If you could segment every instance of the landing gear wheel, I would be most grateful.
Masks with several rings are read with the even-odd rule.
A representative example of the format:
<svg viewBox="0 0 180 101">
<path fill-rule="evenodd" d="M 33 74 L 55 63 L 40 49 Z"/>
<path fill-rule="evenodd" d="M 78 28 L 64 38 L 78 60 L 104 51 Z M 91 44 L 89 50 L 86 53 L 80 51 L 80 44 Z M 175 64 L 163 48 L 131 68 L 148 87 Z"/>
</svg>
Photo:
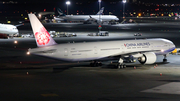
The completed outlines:
<svg viewBox="0 0 180 101">
<path fill-rule="evenodd" d="M 93 63 L 90 63 L 90 66 L 93 67 Z"/>
<path fill-rule="evenodd" d="M 126 68 L 126 64 L 123 64 L 123 68 Z"/>
<path fill-rule="evenodd" d="M 122 69 L 122 65 L 121 64 L 117 64 L 118 69 Z"/>
<path fill-rule="evenodd" d="M 101 61 L 99 64 L 98 62 L 98 66 L 102 66 L 102 65 Z"/>
<path fill-rule="evenodd" d="M 95 67 L 102 66 L 102 64 L 103 63 L 99 62 L 94 61 L 96 62 L 91 62 L 90 65 L 91 67 Z"/>
<path fill-rule="evenodd" d="M 123 69 L 124 68 L 122 64 L 121 65 L 121 69 Z"/>
<path fill-rule="evenodd" d="M 118 69 L 121 69 L 126 68 L 126 65 L 124 64 L 119 64 L 117 65 Z"/>
<path fill-rule="evenodd" d="M 121 69 L 121 65 L 119 64 L 117 65 L 118 69 Z"/>
</svg>

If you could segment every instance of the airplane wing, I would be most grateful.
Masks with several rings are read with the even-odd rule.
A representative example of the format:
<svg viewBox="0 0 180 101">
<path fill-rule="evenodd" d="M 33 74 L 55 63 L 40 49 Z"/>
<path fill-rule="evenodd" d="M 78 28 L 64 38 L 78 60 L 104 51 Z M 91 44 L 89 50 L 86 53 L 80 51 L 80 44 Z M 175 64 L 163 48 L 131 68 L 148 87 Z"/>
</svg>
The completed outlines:
<svg viewBox="0 0 180 101">
<path fill-rule="evenodd" d="M 133 56 L 136 58 L 141 57 L 144 53 L 148 52 L 152 52 L 156 53 L 160 51 L 159 50 L 156 50 L 152 51 L 138 51 L 134 52 L 128 51 L 130 52 L 127 51 L 123 53 L 125 54 L 118 54 L 111 56 L 108 57 L 113 57 L 126 56 L 132 55 Z"/>
<path fill-rule="evenodd" d="M 90 15 L 89 14 L 89 18 L 85 19 L 85 21 L 95 21 L 93 22 L 98 21 L 99 21 L 99 17 L 97 18 L 95 18 Z"/>
<path fill-rule="evenodd" d="M 20 24 L 14 26 L 18 27 L 24 25 L 24 23 Z"/>
<path fill-rule="evenodd" d="M 152 52 L 156 53 L 160 51 L 158 50 L 154 50 L 152 51 L 142 51 L 130 52 L 126 54 L 122 54 L 125 55 L 132 55 L 143 54 L 147 52 Z M 127 52 L 127 51 L 126 50 L 126 52 Z"/>
<path fill-rule="evenodd" d="M 90 14 L 89 17 L 84 20 L 87 21 L 96 21 L 95 17 L 94 19 Z"/>
<path fill-rule="evenodd" d="M 127 54 L 127 52 L 123 54 L 116 54 L 105 57 L 102 57 L 96 60 L 102 61 L 111 60 L 117 60 L 121 57 L 126 57 L 133 56 L 133 58 L 137 58 L 142 57 L 144 53 L 149 52 L 154 52 L 152 51 L 140 51 L 138 52 L 128 52 Z"/>
</svg>

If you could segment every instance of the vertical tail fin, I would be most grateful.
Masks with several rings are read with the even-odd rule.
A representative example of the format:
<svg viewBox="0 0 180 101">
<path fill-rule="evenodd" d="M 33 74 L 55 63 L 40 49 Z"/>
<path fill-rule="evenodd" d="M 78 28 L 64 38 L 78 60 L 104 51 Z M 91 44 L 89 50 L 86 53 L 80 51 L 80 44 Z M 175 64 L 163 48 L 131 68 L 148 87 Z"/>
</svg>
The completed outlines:
<svg viewBox="0 0 180 101">
<path fill-rule="evenodd" d="M 49 46 L 57 44 L 53 39 L 45 28 L 42 24 L 34 14 L 28 14 L 29 18 L 32 28 L 36 41 L 38 47 Z"/>
<path fill-rule="evenodd" d="M 102 15 L 104 10 L 104 7 L 102 7 L 98 13 L 95 15 Z"/>
<path fill-rule="evenodd" d="M 62 9 L 57 8 L 57 12 L 58 12 L 60 16 L 67 16 L 60 10 Z"/>
</svg>

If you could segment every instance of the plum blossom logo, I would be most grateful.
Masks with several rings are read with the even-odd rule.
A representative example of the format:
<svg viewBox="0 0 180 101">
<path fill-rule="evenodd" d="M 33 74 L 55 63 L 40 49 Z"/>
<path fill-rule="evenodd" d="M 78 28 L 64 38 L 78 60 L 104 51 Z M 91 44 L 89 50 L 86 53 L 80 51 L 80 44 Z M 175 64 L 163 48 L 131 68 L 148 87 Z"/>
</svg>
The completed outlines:
<svg viewBox="0 0 180 101">
<path fill-rule="evenodd" d="M 128 44 L 124 44 L 125 48 L 127 45 Z"/>
<path fill-rule="evenodd" d="M 45 45 L 49 43 L 50 39 L 50 35 L 47 30 L 43 27 L 41 28 L 40 28 L 39 32 L 37 32 L 36 31 L 35 36 L 37 40 L 37 43 L 40 45 Z"/>
</svg>

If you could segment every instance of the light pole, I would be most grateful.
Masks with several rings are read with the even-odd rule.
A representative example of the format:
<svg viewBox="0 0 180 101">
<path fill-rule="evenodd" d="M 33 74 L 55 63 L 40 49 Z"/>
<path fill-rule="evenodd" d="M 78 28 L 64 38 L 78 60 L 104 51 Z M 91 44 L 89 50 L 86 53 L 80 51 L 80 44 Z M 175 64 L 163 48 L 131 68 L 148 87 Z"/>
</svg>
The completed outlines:
<svg viewBox="0 0 180 101">
<path fill-rule="evenodd" d="M 123 2 L 123 18 L 125 18 L 125 6 L 126 0 L 121 1 Z"/>
<path fill-rule="evenodd" d="M 68 14 L 68 5 L 70 5 L 70 1 L 68 1 L 66 2 L 67 8 L 67 16 Z"/>
<path fill-rule="evenodd" d="M 99 28 L 98 26 L 99 30 L 99 35 L 101 30 L 102 26 L 101 28 L 101 24 L 100 13 L 99 16 Z M 101 8 L 101 0 L 98 0 L 99 4 L 99 12 Z"/>
</svg>

